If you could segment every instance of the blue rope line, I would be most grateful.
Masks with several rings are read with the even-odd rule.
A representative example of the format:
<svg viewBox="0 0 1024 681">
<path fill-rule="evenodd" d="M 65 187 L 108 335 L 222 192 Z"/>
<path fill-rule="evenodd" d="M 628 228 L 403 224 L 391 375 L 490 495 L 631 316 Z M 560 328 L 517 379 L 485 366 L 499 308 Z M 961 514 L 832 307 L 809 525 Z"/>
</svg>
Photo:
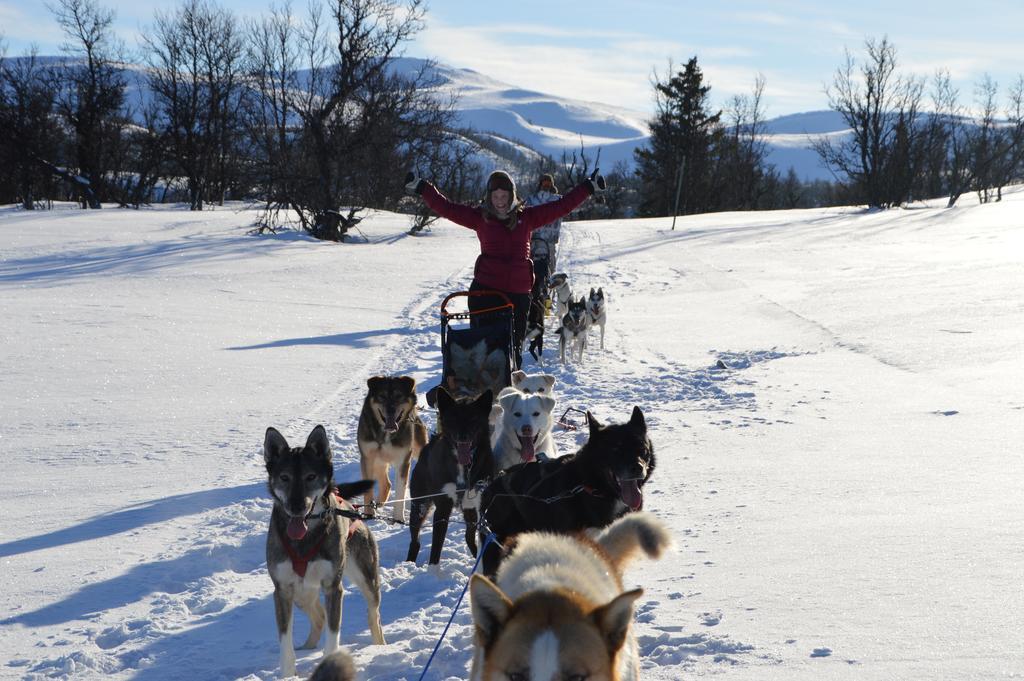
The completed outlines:
<svg viewBox="0 0 1024 681">
<path fill-rule="evenodd" d="M 478 552 L 471 574 L 458 598 L 457 602 L 447 623 L 426 664 L 417 681 L 423 681 L 432 662 L 452 623 L 470 583 L 473 573 L 475 573 L 478 566 L 488 545 L 495 540 L 495 536 L 493 532 L 486 536 L 483 543 Z"/>
</svg>

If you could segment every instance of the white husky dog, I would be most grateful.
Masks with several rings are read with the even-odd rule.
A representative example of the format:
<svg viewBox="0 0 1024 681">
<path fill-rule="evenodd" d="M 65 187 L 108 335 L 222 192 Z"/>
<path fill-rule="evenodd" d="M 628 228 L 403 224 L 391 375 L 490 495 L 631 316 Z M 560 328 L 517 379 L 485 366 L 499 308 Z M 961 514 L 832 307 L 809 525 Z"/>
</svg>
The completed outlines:
<svg viewBox="0 0 1024 681">
<path fill-rule="evenodd" d="M 554 398 L 540 395 L 529 395 L 510 388 L 498 399 L 502 410 L 502 417 L 496 428 L 492 438 L 494 443 L 493 450 L 497 469 L 502 470 L 519 463 L 535 460 L 538 454 L 542 453 L 551 459 L 557 457 L 552 431 L 554 420 L 553 412 L 556 402 Z"/>
<path fill-rule="evenodd" d="M 586 302 L 588 317 L 588 326 L 598 325 L 600 328 L 600 348 L 604 349 L 605 326 L 607 321 L 607 311 L 604 294 L 602 288 L 595 289 L 591 288 Z"/>
<path fill-rule="evenodd" d="M 511 385 L 500 390 L 496 396 L 489 419 L 492 437 L 491 442 L 493 448 L 496 443 L 494 436 L 496 428 L 503 416 L 503 410 L 500 404 L 500 398 L 512 391 L 516 391 L 527 394 L 533 394 L 554 397 L 554 389 L 555 377 L 550 374 L 527 374 L 521 370 L 517 370 L 511 373 Z"/>
</svg>

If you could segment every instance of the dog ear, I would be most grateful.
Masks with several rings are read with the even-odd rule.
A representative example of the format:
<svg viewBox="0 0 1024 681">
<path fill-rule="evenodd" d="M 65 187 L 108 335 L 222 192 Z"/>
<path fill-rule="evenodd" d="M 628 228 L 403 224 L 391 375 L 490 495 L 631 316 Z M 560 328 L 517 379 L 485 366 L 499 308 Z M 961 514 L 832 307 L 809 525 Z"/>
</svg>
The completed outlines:
<svg viewBox="0 0 1024 681">
<path fill-rule="evenodd" d="M 591 286 L 590 292 L 590 296 L 591 298 L 595 297 L 596 293 L 595 289 L 592 287 Z"/>
<path fill-rule="evenodd" d="M 413 394 L 415 390 L 416 383 L 414 378 L 409 376 L 401 376 L 397 379 L 403 390 L 408 394 Z"/>
<path fill-rule="evenodd" d="M 633 617 L 633 602 L 643 594 L 643 589 L 636 589 L 620 595 L 607 604 L 599 607 L 592 612 L 590 616 L 602 635 L 609 653 L 613 658 L 623 645 Z"/>
<path fill-rule="evenodd" d="M 525 379 L 527 375 L 523 370 L 517 370 L 511 373 L 511 378 L 512 386 L 518 386 Z"/>
<path fill-rule="evenodd" d="M 494 395 L 491 389 L 487 388 L 475 401 L 473 405 L 482 411 L 489 413 L 494 402 Z"/>
<path fill-rule="evenodd" d="M 603 287 L 599 287 L 597 291 L 598 295 L 601 297 L 603 297 Z"/>
<path fill-rule="evenodd" d="M 268 427 L 265 435 L 264 446 L 264 456 L 265 462 L 268 466 L 284 453 L 291 449 L 284 437 L 274 427 Z"/>
<path fill-rule="evenodd" d="M 455 401 L 451 394 L 444 387 L 440 387 L 437 392 L 436 397 L 436 402 L 438 411 L 447 411 L 454 405 Z"/>
<path fill-rule="evenodd" d="M 511 391 L 503 395 L 499 398 L 499 403 L 505 411 L 509 411 L 514 403 L 522 394 L 516 391 L 515 391 Z"/>
<path fill-rule="evenodd" d="M 541 376 L 541 377 L 546 384 L 549 388 L 554 386 L 555 381 L 555 376 L 549 374 L 545 374 Z"/>
<path fill-rule="evenodd" d="M 556 404 L 556 400 L 549 396 L 543 395 L 538 397 L 540 404 L 544 410 L 552 413 Z"/>
<path fill-rule="evenodd" d="M 508 618 L 512 603 L 496 585 L 486 577 L 480 574 L 473 574 L 470 583 L 470 589 L 472 608 L 472 613 L 476 634 L 477 643 L 483 648 L 488 648 L 497 637 L 502 627 Z"/>
<path fill-rule="evenodd" d="M 642 430 L 646 430 L 646 424 L 644 415 L 638 406 L 634 406 L 629 423 L 629 425 L 635 429 Z"/>
<path fill-rule="evenodd" d="M 375 391 L 377 386 L 382 382 L 386 380 L 384 376 L 373 376 L 368 379 L 367 382 L 368 389 L 371 391 Z"/>
<path fill-rule="evenodd" d="M 604 426 L 595 418 L 589 410 L 586 413 L 586 417 L 591 437 Z"/>
<path fill-rule="evenodd" d="M 332 460 L 332 454 L 328 436 L 325 429 L 322 425 L 318 425 L 311 431 L 306 443 L 306 448 L 312 449 L 315 454 L 328 461 Z"/>
</svg>

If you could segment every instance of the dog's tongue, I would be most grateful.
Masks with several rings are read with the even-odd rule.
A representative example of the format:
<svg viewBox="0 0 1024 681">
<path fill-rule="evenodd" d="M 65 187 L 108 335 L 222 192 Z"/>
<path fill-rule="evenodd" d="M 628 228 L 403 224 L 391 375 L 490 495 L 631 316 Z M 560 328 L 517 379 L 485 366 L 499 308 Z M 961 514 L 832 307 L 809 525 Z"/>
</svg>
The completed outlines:
<svg viewBox="0 0 1024 681">
<path fill-rule="evenodd" d="M 527 462 L 535 460 L 535 450 L 533 437 L 518 436 L 521 446 L 521 462 Z"/>
<path fill-rule="evenodd" d="M 398 431 L 397 418 L 397 414 L 388 414 L 385 419 L 385 429 L 389 431 Z"/>
<path fill-rule="evenodd" d="M 620 489 L 620 496 L 623 502 L 633 511 L 639 510 L 642 506 L 643 501 L 642 492 L 638 480 L 629 480 L 627 481 L 619 481 Z"/>
<path fill-rule="evenodd" d="M 291 517 L 288 523 L 287 530 L 287 535 L 294 540 L 301 540 L 305 535 L 307 531 L 307 526 L 305 520 L 300 517 Z"/>
<path fill-rule="evenodd" d="M 472 461 L 472 442 L 458 442 L 456 445 L 457 456 L 459 464 L 465 466 L 471 465 Z"/>
</svg>

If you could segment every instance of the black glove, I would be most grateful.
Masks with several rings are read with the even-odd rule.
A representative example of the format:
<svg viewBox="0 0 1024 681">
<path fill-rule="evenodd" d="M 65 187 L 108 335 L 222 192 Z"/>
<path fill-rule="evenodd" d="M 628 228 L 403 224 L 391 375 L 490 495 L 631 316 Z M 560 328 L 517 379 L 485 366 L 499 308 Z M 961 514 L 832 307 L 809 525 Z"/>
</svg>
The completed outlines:
<svg viewBox="0 0 1024 681">
<path fill-rule="evenodd" d="M 595 169 L 588 179 L 586 180 L 590 185 L 593 194 L 598 194 L 604 192 L 607 187 L 605 179 L 599 172 L 599 168 L 595 168 Z"/>
<path fill-rule="evenodd" d="M 411 195 L 421 195 L 421 193 L 426 181 L 418 177 L 414 171 L 409 171 L 406 175 L 404 181 L 406 192 Z"/>
</svg>

